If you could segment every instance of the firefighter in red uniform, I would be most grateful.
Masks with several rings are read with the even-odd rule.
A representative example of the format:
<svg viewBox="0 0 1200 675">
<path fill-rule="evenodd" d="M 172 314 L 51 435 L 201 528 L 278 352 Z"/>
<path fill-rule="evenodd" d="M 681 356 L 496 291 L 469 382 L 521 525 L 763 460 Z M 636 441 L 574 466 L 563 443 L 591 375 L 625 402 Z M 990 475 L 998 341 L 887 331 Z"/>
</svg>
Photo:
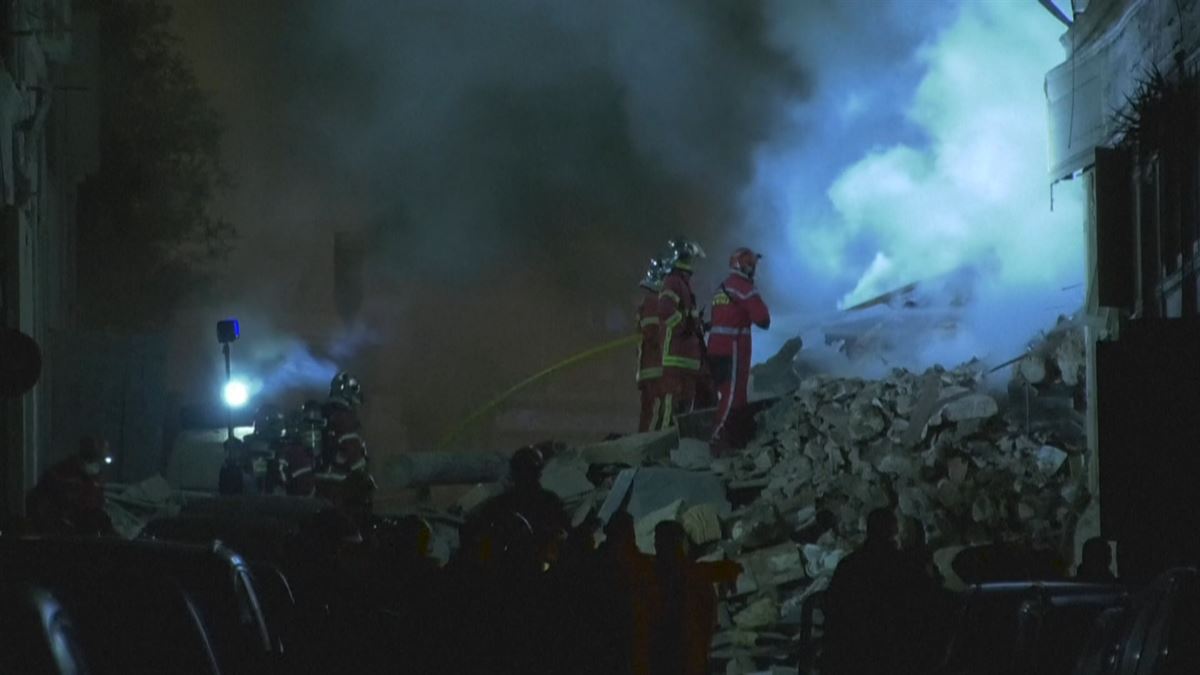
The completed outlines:
<svg viewBox="0 0 1200 675">
<path fill-rule="evenodd" d="M 663 429 L 673 427 L 679 414 L 691 411 L 695 399 L 697 382 L 701 368 L 703 327 L 690 281 L 695 260 L 706 257 L 699 244 L 680 238 L 669 241 L 669 274 L 665 277 L 658 304 L 659 332 L 662 355 L 663 375 L 661 379 L 658 407 L 661 413 L 652 428 Z"/>
<path fill-rule="evenodd" d="M 754 279 L 760 255 L 745 247 L 734 250 L 730 258 L 730 274 L 716 292 L 713 302 L 712 324 L 708 341 L 708 355 L 719 394 L 718 408 L 713 433 L 714 447 L 739 447 L 744 444 L 752 430 L 748 428 L 750 421 L 745 414 L 751 359 L 751 326 L 768 329 L 770 322 L 769 311 L 755 286 Z"/>
<path fill-rule="evenodd" d="M 342 371 L 331 382 L 330 397 L 323 409 L 326 425 L 322 455 L 316 475 L 316 488 L 318 496 L 326 497 L 353 515 L 365 518 L 371 512 L 371 498 L 375 485 L 369 472 L 366 446 L 359 433 L 361 428 L 357 410 L 362 401 L 361 387 L 357 379 Z"/>
<path fill-rule="evenodd" d="M 658 402 L 658 386 L 663 373 L 661 344 L 659 342 L 659 325 L 658 308 L 659 296 L 666 273 L 666 266 L 660 258 L 652 258 L 640 286 L 645 292 L 637 314 L 637 324 L 642 337 L 638 352 L 638 368 L 636 380 L 640 393 L 641 402 L 638 432 L 644 432 L 650 430 L 654 420 L 659 417 Z"/>
<path fill-rule="evenodd" d="M 315 468 L 317 455 L 321 449 L 324 436 L 325 420 L 318 401 L 308 401 L 302 405 L 293 421 L 288 427 L 280 448 L 276 456 L 278 473 L 275 477 L 276 483 L 272 493 L 281 492 L 290 496 L 301 496 L 310 497 L 316 495 Z"/>
<path fill-rule="evenodd" d="M 107 441 L 96 437 L 85 437 L 81 439 L 78 453 L 52 466 L 41 478 L 27 499 L 27 508 L 35 530 L 41 533 L 101 535 L 115 534 L 112 522 L 105 510 L 103 467 L 112 462 Z"/>
</svg>

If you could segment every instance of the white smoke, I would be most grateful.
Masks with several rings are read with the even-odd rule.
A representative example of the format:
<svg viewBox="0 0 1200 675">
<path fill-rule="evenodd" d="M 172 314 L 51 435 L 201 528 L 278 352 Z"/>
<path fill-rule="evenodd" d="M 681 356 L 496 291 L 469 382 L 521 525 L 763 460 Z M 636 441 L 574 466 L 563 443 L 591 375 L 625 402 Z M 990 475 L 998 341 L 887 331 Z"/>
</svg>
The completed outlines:
<svg viewBox="0 0 1200 675">
<path fill-rule="evenodd" d="M 1081 306 L 1084 248 L 1081 192 L 1076 184 L 1062 184 L 1055 189 L 1053 211 L 1047 169 L 1046 102 L 1043 89 L 1044 74 L 1065 57 L 1058 40 L 1063 28 L 1036 3 L 961 2 L 953 19 L 914 55 L 924 69 L 911 98 L 870 99 L 870 105 L 899 106 L 910 129 L 896 128 L 896 140 L 873 147 L 835 176 L 824 194 L 833 209 L 823 212 L 807 204 L 793 208 L 788 236 L 802 265 L 834 287 L 841 285 L 833 304 L 843 309 L 909 284 L 968 269 L 977 276 L 970 303 L 961 313 L 960 328 L 945 340 L 934 337 L 920 347 L 912 365 L 940 362 L 950 364 L 975 356 L 997 362 L 1018 351 L 1039 329 L 1051 327 L 1056 315 L 1072 313 Z M 852 91 L 842 94 L 837 114 L 849 118 L 862 114 L 863 97 Z"/>
</svg>

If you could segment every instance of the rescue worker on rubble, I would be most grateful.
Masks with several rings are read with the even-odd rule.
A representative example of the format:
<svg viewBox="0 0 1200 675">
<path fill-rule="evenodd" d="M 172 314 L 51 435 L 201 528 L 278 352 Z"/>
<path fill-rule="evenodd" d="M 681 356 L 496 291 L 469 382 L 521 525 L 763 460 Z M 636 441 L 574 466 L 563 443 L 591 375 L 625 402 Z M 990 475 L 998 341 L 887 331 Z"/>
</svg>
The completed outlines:
<svg viewBox="0 0 1200 675">
<path fill-rule="evenodd" d="M 371 498 L 375 484 L 369 472 L 366 446 L 360 435 L 361 426 L 357 412 L 362 403 L 361 386 L 356 378 L 345 372 L 340 372 L 331 380 L 330 397 L 322 409 L 326 424 L 322 452 L 315 477 L 317 495 L 328 499 L 360 519 L 365 519 L 371 513 Z"/>
<path fill-rule="evenodd" d="M 98 437 L 89 436 L 81 439 L 78 452 L 52 466 L 41 478 L 28 498 L 27 509 L 36 531 L 43 533 L 97 535 L 108 535 L 116 533 L 105 509 L 103 468 L 112 461 L 107 441 Z"/>
<path fill-rule="evenodd" d="M 665 263 L 659 258 L 652 258 L 640 285 L 644 293 L 636 318 L 641 337 L 638 350 L 638 368 L 636 380 L 640 395 L 640 414 L 638 432 L 650 431 L 654 419 L 659 417 L 658 402 L 658 386 L 663 373 L 658 310 L 659 297 L 667 271 Z"/>
<path fill-rule="evenodd" d="M 664 429 L 674 427 L 677 415 L 692 411 L 702 363 L 703 343 L 703 325 L 691 284 L 694 261 L 705 257 L 703 249 L 695 242 L 677 237 L 669 242 L 669 273 L 664 279 L 658 302 L 659 343 L 662 347 L 662 359 L 663 373 L 659 389 L 658 406 L 660 413 L 653 429 Z"/>
<path fill-rule="evenodd" d="M 768 329 L 771 319 L 769 311 L 755 286 L 755 275 L 761 255 L 742 246 L 732 253 L 729 261 L 730 273 L 714 295 L 712 310 L 712 323 L 708 338 L 708 356 L 719 397 L 716 419 L 712 435 L 713 448 L 742 447 L 752 434 L 752 419 L 746 415 L 752 344 L 751 326 Z"/>
</svg>

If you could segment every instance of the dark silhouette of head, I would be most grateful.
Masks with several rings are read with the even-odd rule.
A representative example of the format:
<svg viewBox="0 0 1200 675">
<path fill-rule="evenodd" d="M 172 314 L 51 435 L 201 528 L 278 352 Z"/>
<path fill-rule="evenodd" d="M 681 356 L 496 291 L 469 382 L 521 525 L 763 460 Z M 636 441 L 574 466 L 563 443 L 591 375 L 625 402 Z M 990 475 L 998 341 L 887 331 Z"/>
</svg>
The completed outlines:
<svg viewBox="0 0 1200 675">
<path fill-rule="evenodd" d="M 675 565 L 682 563 L 686 560 L 688 553 L 688 540 L 686 532 L 680 523 L 668 520 L 659 523 L 654 529 L 656 559 L 661 563 Z"/>
<path fill-rule="evenodd" d="M 545 461 L 541 451 L 533 446 L 526 446 L 516 451 L 510 461 L 510 475 L 514 485 L 519 490 L 525 490 L 535 488 L 540 485 L 540 480 Z"/>
<path fill-rule="evenodd" d="M 621 548 L 636 545 L 636 537 L 634 519 L 627 511 L 619 510 L 613 514 L 604 529 L 606 540 L 606 544 L 610 547 Z"/>
<path fill-rule="evenodd" d="M 1111 550 L 1107 541 L 1102 538 L 1096 537 L 1087 540 L 1083 545 L 1080 569 L 1085 572 L 1106 572 L 1110 571 L 1112 560 Z"/>
<path fill-rule="evenodd" d="M 897 519 L 894 512 L 891 508 L 879 508 L 871 511 L 867 517 L 866 532 L 868 544 L 896 546 L 897 542 L 898 526 Z"/>
</svg>

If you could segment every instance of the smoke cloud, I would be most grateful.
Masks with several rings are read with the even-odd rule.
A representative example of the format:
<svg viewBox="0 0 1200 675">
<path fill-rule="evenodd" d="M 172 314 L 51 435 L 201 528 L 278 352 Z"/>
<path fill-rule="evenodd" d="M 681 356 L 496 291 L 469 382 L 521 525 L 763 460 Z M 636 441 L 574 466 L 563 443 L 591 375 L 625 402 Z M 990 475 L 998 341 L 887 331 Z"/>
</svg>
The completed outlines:
<svg viewBox="0 0 1200 675">
<path fill-rule="evenodd" d="M 924 341 L 913 360 L 946 360 L 1006 353 L 1076 304 L 1081 292 L 1063 293 L 1083 275 L 1079 199 L 1071 185 L 1059 186 L 1051 213 L 1045 170 L 1044 72 L 1061 60 L 1060 26 L 1035 3 L 878 0 L 807 2 L 768 0 L 559 2 L 555 0 L 346 0 L 289 0 L 180 2 L 177 21 L 201 75 L 230 121 L 226 152 L 239 184 L 226 206 L 243 239 L 221 294 L 248 312 L 272 318 L 271 355 L 259 360 L 273 388 L 323 380 L 333 368 L 362 367 L 368 391 L 398 383 L 388 402 L 400 410 L 412 446 L 436 437 L 468 408 L 543 366 L 631 329 L 632 296 L 646 260 L 677 232 L 700 240 L 712 257 L 695 279 L 701 304 L 724 271 L 725 250 L 747 243 L 766 252 L 760 279 L 777 321 L 756 343 L 756 359 L 766 358 L 790 335 L 839 315 L 839 308 L 913 281 L 967 269 L 974 279 L 961 330 L 948 342 Z M 358 230 L 371 242 L 363 320 L 373 330 L 373 340 L 334 347 L 346 330 L 329 306 L 332 232 Z M 628 377 L 575 383 L 615 398 L 636 398 Z"/>
<path fill-rule="evenodd" d="M 972 301 L 954 312 L 956 331 L 910 336 L 919 344 L 904 365 L 923 367 L 937 362 L 949 364 L 975 357 L 997 361 L 1013 356 L 1040 330 L 1052 326 L 1057 315 L 1072 313 L 1081 307 L 1084 245 L 1079 187 L 1069 183 L 1056 187 L 1053 209 L 1046 171 L 1046 104 L 1042 85 L 1045 73 L 1064 58 L 1058 38 L 1063 28 L 1035 3 L 965 2 L 957 5 L 907 58 L 920 75 L 877 79 L 882 88 L 912 92 L 888 102 L 877 97 L 880 87 L 852 88 L 820 99 L 833 120 L 853 127 L 873 103 L 898 113 L 891 139 L 864 147 L 831 178 L 798 187 L 804 198 L 787 205 L 787 234 L 803 278 L 816 279 L 825 301 L 842 310 L 913 282 L 933 282 L 950 273 L 966 273 Z M 789 166 L 817 161 L 817 156 L 799 145 L 781 151 Z M 796 283 L 797 274 L 773 276 L 777 293 Z"/>
</svg>

